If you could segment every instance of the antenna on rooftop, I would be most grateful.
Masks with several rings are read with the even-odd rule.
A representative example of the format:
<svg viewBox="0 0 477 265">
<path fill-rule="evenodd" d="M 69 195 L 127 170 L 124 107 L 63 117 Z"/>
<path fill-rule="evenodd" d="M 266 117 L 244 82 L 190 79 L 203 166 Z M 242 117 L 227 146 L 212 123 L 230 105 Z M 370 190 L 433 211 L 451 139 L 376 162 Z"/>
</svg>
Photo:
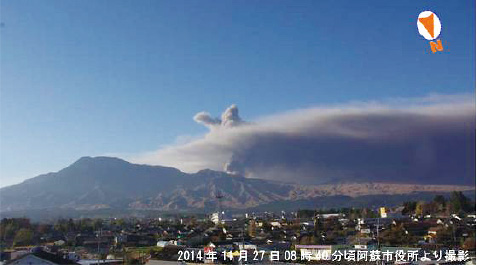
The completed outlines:
<svg viewBox="0 0 477 265">
<path fill-rule="evenodd" d="M 217 201 L 217 209 L 216 209 L 218 213 L 218 223 L 220 223 L 222 219 L 222 207 L 221 202 L 224 197 L 220 190 L 217 190 L 215 197 Z"/>
</svg>

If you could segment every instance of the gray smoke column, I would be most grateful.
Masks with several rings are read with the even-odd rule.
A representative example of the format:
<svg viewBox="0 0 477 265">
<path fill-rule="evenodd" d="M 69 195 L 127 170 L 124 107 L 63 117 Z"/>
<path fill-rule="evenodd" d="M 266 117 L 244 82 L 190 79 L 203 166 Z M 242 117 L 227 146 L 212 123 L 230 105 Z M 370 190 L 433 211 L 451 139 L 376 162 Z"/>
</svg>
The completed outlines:
<svg viewBox="0 0 477 265">
<path fill-rule="evenodd" d="M 210 128 L 210 132 L 198 139 L 193 140 L 185 144 L 173 145 L 151 153 L 143 154 L 132 159 L 135 162 L 173 166 L 189 172 L 210 168 L 248 177 L 269 179 L 306 184 L 318 184 L 344 182 L 376 182 L 430 184 L 456 184 L 475 185 L 475 138 L 476 132 L 474 95 L 456 95 L 454 96 L 434 96 L 418 99 L 403 99 L 382 103 L 366 103 L 314 108 L 298 110 L 262 118 L 251 123 L 245 122 L 239 117 L 238 108 L 234 105 L 225 110 L 220 119 L 214 118 L 204 112 L 198 113 L 194 118 L 197 122 Z"/>
<path fill-rule="evenodd" d="M 243 124 L 243 122 L 239 115 L 238 107 L 234 104 L 233 104 L 224 111 L 222 115 L 221 125 L 225 127 L 233 127 L 238 126 Z"/>
</svg>

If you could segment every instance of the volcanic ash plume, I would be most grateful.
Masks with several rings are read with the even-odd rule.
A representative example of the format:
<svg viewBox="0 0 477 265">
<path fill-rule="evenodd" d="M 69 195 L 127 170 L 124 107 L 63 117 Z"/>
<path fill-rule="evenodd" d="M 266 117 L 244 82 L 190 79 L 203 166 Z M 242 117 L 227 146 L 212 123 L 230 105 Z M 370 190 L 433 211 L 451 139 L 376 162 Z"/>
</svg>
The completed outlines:
<svg viewBox="0 0 477 265">
<path fill-rule="evenodd" d="M 173 166 L 189 172 L 197 171 L 206 168 L 225 171 L 235 175 L 309 184 L 318 184 L 338 182 L 382 182 L 436 184 L 456 184 L 475 185 L 475 103 L 472 96 L 463 96 L 436 96 L 405 101 L 401 100 L 386 104 L 382 103 L 367 103 L 320 108 L 310 108 L 263 118 L 252 123 L 245 122 L 240 118 L 237 106 L 233 105 L 226 109 L 220 118 L 214 118 L 206 112 L 201 112 L 195 115 L 194 120 L 208 127 L 210 131 L 202 137 L 184 144 L 173 145 L 134 159 L 137 162 Z"/>
<path fill-rule="evenodd" d="M 210 128 L 219 127 L 217 126 L 226 127 L 232 127 L 241 125 L 243 123 L 241 118 L 239 117 L 238 108 L 234 103 L 224 111 L 221 116 L 221 119 L 217 118 L 213 118 L 208 112 L 200 112 L 195 115 L 193 119 L 197 122 L 206 126 Z"/>
</svg>

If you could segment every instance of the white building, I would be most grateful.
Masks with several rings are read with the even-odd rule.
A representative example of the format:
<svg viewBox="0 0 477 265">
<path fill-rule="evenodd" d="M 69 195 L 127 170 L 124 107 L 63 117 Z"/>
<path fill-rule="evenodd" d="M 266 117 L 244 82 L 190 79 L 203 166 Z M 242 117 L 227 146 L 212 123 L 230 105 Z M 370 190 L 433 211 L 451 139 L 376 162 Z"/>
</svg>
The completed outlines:
<svg viewBox="0 0 477 265">
<path fill-rule="evenodd" d="M 216 213 L 212 213 L 210 217 L 210 220 L 215 224 L 219 224 L 220 221 L 219 212 L 214 212 Z"/>
</svg>

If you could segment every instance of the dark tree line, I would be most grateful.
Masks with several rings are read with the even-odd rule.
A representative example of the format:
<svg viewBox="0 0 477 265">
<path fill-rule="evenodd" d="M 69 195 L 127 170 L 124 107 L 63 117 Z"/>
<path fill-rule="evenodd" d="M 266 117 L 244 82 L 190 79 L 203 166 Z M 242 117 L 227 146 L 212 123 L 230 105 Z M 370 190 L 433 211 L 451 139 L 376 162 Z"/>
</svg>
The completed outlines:
<svg viewBox="0 0 477 265">
<path fill-rule="evenodd" d="M 418 201 L 408 201 L 403 204 L 404 208 L 402 213 L 406 215 L 417 215 L 419 216 L 431 214 L 447 214 L 445 215 L 453 214 L 457 214 L 462 215 L 462 214 L 475 212 L 475 204 L 472 200 L 467 197 L 460 191 L 453 191 L 448 199 L 444 196 L 440 195 L 435 196 L 431 202 Z"/>
</svg>

